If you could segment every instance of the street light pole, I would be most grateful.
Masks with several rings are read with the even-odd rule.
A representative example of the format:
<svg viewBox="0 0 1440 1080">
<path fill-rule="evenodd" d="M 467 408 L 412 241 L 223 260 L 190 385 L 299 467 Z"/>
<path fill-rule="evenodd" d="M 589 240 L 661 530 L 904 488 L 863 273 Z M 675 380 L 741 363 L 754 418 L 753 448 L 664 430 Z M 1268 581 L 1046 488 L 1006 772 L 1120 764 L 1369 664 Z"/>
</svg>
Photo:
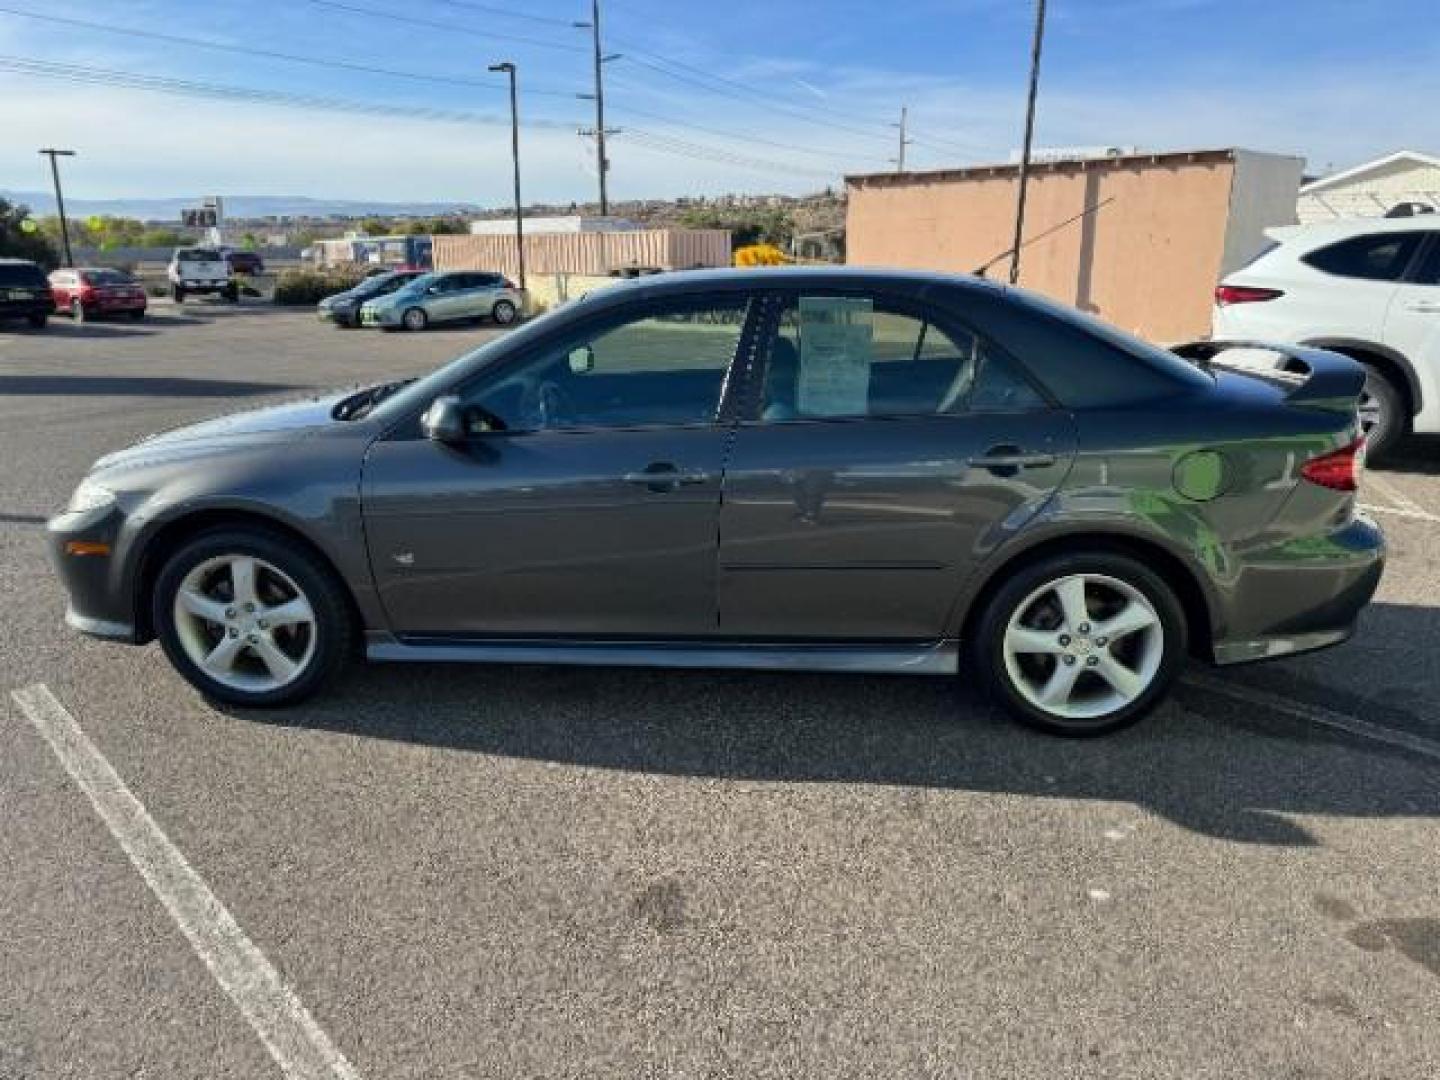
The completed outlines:
<svg viewBox="0 0 1440 1080">
<path fill-rule="evenodd" d="M 512 127 L 512 150 L 516 240 L 519 287 L 523 292 L 526 288 L 526 270 L 524 246 L 518 116 L 517 67 L 511 61 L 490 65 L 489 71 L 508 73 Z"/>
<path fill-rule="evenodd" d="M 76 151 L 47 148 L 39 151 L 40 155 L 45 155 L 49 157 L 62 235 L 65 263 L 67 267 L 73 268 L 74 264 L 63 198 L 61 182 L 56 159 L 60 156 L 73 157 Z"/>
<path fill-rule="evenodd" d="M 1046 0 L 1036 0 L 1036 16 L 1032 44 L 1031 65 L 1022 151 L 1018 179 L 1018 187 L 1014 242 L 1012 247 L 1009 281 L 1012 286 L 1018 282 L 1020 253 L 1023 243 L 1023 232 L 1032 148 L 1034 121 L 1046 10 Z"/>
</svg>

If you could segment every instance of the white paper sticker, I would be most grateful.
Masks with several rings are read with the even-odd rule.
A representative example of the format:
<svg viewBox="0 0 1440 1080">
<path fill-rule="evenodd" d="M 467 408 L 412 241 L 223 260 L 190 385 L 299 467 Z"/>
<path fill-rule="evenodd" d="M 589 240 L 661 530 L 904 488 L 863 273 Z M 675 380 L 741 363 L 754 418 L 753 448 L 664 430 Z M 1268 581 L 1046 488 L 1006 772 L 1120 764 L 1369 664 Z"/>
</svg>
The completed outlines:
<svg viewBox="0 0 1440 1080">
<path fill-rule="evenodd" d="M 800 365 L 797 399 L 800 414 L 807 416 L 844 416 L 863 415 L 867 413 L 873 338 L 873 302 L 868 299 L 828 297 L 801 297 L 799 304 L 800 330 Z"/>
</svg>

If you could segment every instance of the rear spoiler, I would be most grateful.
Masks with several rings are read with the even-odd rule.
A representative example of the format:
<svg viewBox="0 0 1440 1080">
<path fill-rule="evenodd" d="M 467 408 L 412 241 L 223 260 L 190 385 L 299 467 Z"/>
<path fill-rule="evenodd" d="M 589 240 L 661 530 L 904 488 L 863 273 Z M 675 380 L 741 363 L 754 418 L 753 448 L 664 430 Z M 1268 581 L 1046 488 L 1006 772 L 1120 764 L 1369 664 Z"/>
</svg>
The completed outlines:
<svg viewBox="0 0 1440 1080">
<path fill-rule="evenodd" d="M 1215 363 L 1216 357 L 1230 350 L 1252 350 L 1264 352 L 1276 357 L 1269 367 L 1253 364 L 1218 365 L 1240 373 L 1268 379 L 1289 389 L 1287 402 L 1299 406 L 1345 413 L 1354 412 L 1365 381 L 1365 370 L 1359 363 L 1341 354 L 1322 349 L 1255 341 L 1202 340 L 1174 346 L 1171 351 L 1183 358 L 1207 367 Z"/>
</svg>

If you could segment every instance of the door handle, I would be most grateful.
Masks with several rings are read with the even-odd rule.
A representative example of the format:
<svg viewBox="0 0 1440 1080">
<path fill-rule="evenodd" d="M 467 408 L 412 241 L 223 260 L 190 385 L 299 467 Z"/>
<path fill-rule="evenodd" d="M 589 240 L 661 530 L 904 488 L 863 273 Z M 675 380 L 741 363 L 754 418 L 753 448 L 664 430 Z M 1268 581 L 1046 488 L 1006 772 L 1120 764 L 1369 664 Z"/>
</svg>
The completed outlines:
<svg viewBox="0 0 1440 1080">
<path fill-rule="evenodd" d="M 973 467 L 994 470 L 1008 470 L 1013 471 L 1024 468 L 1036 468 L 1052 466 L 1057 461 L 1053 454 L 1024 452 L 1014 447 L 1002 446 L 992 448 L 983 455 L 969 458 L 967 463 Z"/>
<path fill-rule="evenodd" d="M 1440 313 L 1440 302 L 1426 301 L 1417 301 L 1405 305 L 1409 310 L 1422 313 Z"/>
<path fill-rule="evenodd" d="M 640 471 L 627 473 L 623 477 L 624 482 L 645 487 L 653 493 L 664 493 L 680 486 L 691 486 L 703 484 L 710 480 L 709 474 L 698 471 L 683 471 L 670 462 L 653 462 Z"/>
</svg>

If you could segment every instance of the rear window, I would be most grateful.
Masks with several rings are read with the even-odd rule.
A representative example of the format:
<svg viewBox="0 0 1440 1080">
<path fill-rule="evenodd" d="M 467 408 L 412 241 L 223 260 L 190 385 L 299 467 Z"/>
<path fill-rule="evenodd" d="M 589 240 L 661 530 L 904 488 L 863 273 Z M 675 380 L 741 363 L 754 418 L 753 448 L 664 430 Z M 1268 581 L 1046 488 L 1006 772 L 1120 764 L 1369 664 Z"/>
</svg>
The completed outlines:
<svg viewBox="0 0 1440 1080">
<path fill-rule="evenodd" d="M 49 282 L 45 274 L 37 265 L 25 263 L 0 263 L 0 286 L 8 287 L 49 288 Z"/>
<path fill-rule="evenodd" d="M 1354 237 L 1321 248 L 1302 257 L 1302 261 L 1324 272 L 1339 276 L 1378 281 L 1398 281 L 1413 257 L 1424 235 L 1418 232 L 1393 232 Z"/>
<path fill-rule="evenodd" d="M 179 262 L 208 262 L 223 261 L 219 251 L 212 249 L 188 249 L 178 252 L 177 257 Z"/>
<path fill-rule="evenodd" d="M 135 281 L 130 275 L 121 271 L 110 269 L 101 269 L 83 272 L 82 276 L 85 283 L 94 286 L 104 286 L 131 284 Z"/>
<path fill-rule="evenodd" d="M 1004 295 L 1016 317 L 1007 318 L 996 331 L 996 338 L 1041 381 L 1062 404 L 1078 407 L 1107 407 L 1168 396 L 1188 388 L 1207 388 L 1214 384 L 1210 377 L 1178 356 L 1070 307 L 1039 295 L 1011 288 Z"/>
</svg>

